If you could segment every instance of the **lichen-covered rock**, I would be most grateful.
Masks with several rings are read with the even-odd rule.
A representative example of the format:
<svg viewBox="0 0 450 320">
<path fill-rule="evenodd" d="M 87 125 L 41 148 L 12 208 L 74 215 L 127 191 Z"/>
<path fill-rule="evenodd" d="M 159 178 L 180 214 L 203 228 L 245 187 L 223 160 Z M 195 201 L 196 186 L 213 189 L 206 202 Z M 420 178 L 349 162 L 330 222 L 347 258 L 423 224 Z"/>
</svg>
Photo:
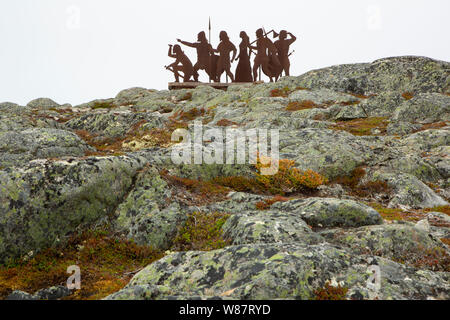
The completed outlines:
<svg viewBox="0 0 450 320">
<path fill-rule="evenodd" d="M 445 179 L 450 179 L 450 146 L 442 146 L 440 147 L 434 148 L 428 152 L 428 156 L 424 160 L 438 170 L 441 176 Z"/>
<path fill-rule="evenodd" d="M 371 63 L 339 65 L 309 72 L 297 78 L 297 84 L 308 88 L 326 88 L 342 92 L 348 92 L 360 94 L 365 94 L 383 92 L 389 91 L 402 93 L 407 92 L 450 92 L 450 63 L 423 57 L 408 56 L 379 59 Z"/>
<path fill-rule="evenodd" d="M 395 121 L 401 121 L 415 123 L 424 123 L 422 124 L 446 121 L 450 121 L 450 96 L 439 93 L 424 93 L 405 102 L 396 109 L 392 119 Z"/>
<path fill-rule="evenodd" d="M 16 290 L 7 296 L 5 300 L 14 301 L 21 301 L 38 300 L 38 298 L 33 295 L 23 291 L 17 290 Z"/>
<path fill-rule="evenodd" d="M 450 137 L 449 130 L 431 129 L 415 133 L 406 137 L 404 137 L 399 141 L 404 148 L 405 153 L 420 152 L 426 152 L 430 151 L 434 148 L 444 146 L 450 146 Z"/>
<path fill-rule="evenodd" d="M 40 290 L 33 294 L 31 294 L 21 291 L 17 290 L 11 293 L 5 300 L 16 300 L 20 301 L 27 300 L 57 300 L 68 296 L 72 293 L 67 287 L 61 286 L 55 286 L 49 288 Z"/>
<path fill-rule="evenodd" d="M 443 243 L 438 240 L 431 237 L 429 231 L 410 224 L 388 224 L 377 226 L 370 226 L 353 229 L 326 230 L 320 233 L 329 242 L 347 247 L 357 254 L 367 254 L 379 256 L 392 260 L 424 269 L 435 269 L 436 265 L 428 263 L 427 259 L 433 260 L 438 258 L 443 259 L 445 264 L 450 263 L 450 252 Z"/>
<path fill-rule="evenodd" d="M 391 91 L 378 91 L 375 95 L 362 100 L 358 106 L 360 108 L 364 110 L 368 117 L 384 117 L 391 118 L 398 106 L 400 106 L 404 101 L 404 99 L 401 92 Z"/>
<path fill-rule="evenodd" d="M 295 160 L 297 167 L 303 170 L 311 169 L 322 174 L 331 179 L 336 177 L 349 175 L 355 168 L 363 164 L 373 158 L 373 152 L 374 146 L 368 143 L 363 139 L 354 136 L 346 132 L 339 131 L 309 128 L 291 132 L 280 132 L 280 157 Z"/>
<path fill-rule="evenodd" d="M 410 174 L 414 176 L 418 179 L 425 182 L 437 182 L 445 177 L 441 175 L 438 169 L 427 161 L 416 155 L 405 155 L 405 156 L 393 159 L 389 161 L 384 163 L 385 169 L 392 172 Z"/>
<path fill-rule="evenodd" d="M 130 192 L 125 201 L 120 204 L 116 213 L 117 217 L 116 224 L 117 230 L 125 233 L 128 238 L 133 240 L 140 245 L 149 245 L 155 248 L 165 250 L 169 248 L 179 228 L 188 217 L 177 202 L 171 201 L 171 191 L 166 182 L 160 176 L 158 172 L 155 168 L 151 167 L 146 169 L 138 176 L 134 189 Z"/>
<path fill-rule="evenodd" d="M 313 245 L 293 244 L 266 244 L 234 246 L 210 252 L 185 252 L 171 254 L 147 267 L 135 276 L 125 288 L 109 298 L 125 299 L 129 298 L 140 299 L 165 299 L 170 296 L 226 297 L 230 299 L 252 300 L 265 299 L 311 299 L 315 297 L 314 291 L 324 286 L 326 282 L 336 282 L 349 289 L 346 298 L 411 299 L 425 299 L 430 296 L 449 299 L 449 273 L 418 270 L 384 259 L 358 255 L 326 244 Z M 378 291 L 367 284 L 371 273 L 368 267 L 373 265 L 379 266 L 381 274 L 381 282 Z"/>
<path fill-rule="evenodd" d="M 0 132 L 0 167 L 6 168 L 12 166 L 19 166 L 24 165 L 31 160 L 40 159 L 57 158 L 66 156 L 83 157 L 87 151 L 92 150 L 88 145 L 75 134 L 71 132 L 63 130 L 42 128 L 34 128 L 21 131 L 14 131 Z"/>
<path fill-rule="evenodd" d="M 0 172 L 0 179 L 2 183 L 0 187 L 0 264 L 31 252 L 35 253 L 41 249 L 51 246 L 63 240 L 65 236 L 83 225 L 89 225 L 108 215 L 121 201 L 132 185 L 134 176 L 138 170 L 142 169 L 145 161 L 141 158 L 115 157 L 108 158 L 89 158 L 85 160 L 35 161 L 22 168 L 9 168 Z"/>
<path fill-rule="evenodd" d="M 355 227 L 367 225 L 374 225 L 381 224 L 383 221 L 379 213 L 370 207 L 352 200 L 347 200 L 327 198 L 309 198 L 307 199 L 298 199 L 285 202 L 279 202 L 272 205 L 270 209 L 274 211 L 278 210 L 298 215 L 310 225 L 314 227 L 323 228 L 338 227 Z"/>
<path fill-rule="evenodd" d="M 136 105 L 136 103 L 146 97 L 151 97 L 155 95 L 153 94 L 156 90 L 150 90 L 143 88 L 137 87 L 133 87 L 135 88 L 131 88 L 120 91 L 115 98 L 115 101 L 117 105 L 122 105 L 120 106 L 129 105 Z"/>
<path fill-rule="evenodd" d="M 127 133 L 132 130 L 133 126 L 141 122 L 149 123 L 146 128 L 150 129 L 154 127 L 161 127 L 165 122 L 159 113 L 136 113 L 127 111 L 127 112 L 88 113 L 79 117 L 72 119 L 66 123 L 66 127 L 75 130 L 85 130 L 92 133 L 98 134 L 104 138 L 112 138 L 123 137 Z"/>
<path fill-rule="evenodd" d="M 31 109 L 36 109 L 45 110 L 63 108 L 69 107 L 71 106 L 67 104 L 65 105 L 61 105 L 57 103 L 51 99 L 47 98 L 40 98 L 30 101 L 27 105 L 27 107 Z"/>
<path fill-rule="evenodd" d="M 278 211 L 248 211 L 232 215 L 223 226 L 224 237 L 231 240 L 233 245 L 261 243 L 284 243 L 299 242 L 311 244 L 316 244 L 324 241 L 322 238 L 312 231 L 310 227 L 301 219 L 299 215 Z"/>
<path fill-rule="evenodd" d="M 390 135 L 397 135 L 402 136 L 407 135 L 413 133 L 417 131 L 421 128 L 421 124 L 414 124 L 409 122 L 397 121 L 391 121 L 388 126 L 387 129 L 387 134 Z"/>
<path fill-rule="evenodd" d="M 394 194 L 391 198 L 389 205 L 389 207 L 394 208 L 400 206 L 419 209 L 448 205 L 448 202 L 438 195 L 428 186 L 411 174 L 400 174 L 378 171 L 373 173 L 372 178 L 373 180 L 385 182 L 394 189 Z"/>
</svg>

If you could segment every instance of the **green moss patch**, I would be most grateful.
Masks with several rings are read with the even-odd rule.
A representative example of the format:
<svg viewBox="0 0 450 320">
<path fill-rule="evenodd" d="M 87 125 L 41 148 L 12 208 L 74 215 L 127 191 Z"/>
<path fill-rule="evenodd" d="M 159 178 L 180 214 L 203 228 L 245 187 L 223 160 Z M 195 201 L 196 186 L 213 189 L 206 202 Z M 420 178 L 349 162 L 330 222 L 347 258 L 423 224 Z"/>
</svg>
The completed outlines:
<svg viewBox="0 0 450 320">
<path fill-rule="evenodd" d="M 172 250 L 179 251 L 209 251 L 223 248 L 231 243 L 229 240 L 224 239 L 222 229 L 223 225 L 229 217 L 229 214 L 219 213 L 214 213 L 194 212 L 189 216 L 185 225 L 179 229 L 177 237 L 175 238 Z"/>
</svg>

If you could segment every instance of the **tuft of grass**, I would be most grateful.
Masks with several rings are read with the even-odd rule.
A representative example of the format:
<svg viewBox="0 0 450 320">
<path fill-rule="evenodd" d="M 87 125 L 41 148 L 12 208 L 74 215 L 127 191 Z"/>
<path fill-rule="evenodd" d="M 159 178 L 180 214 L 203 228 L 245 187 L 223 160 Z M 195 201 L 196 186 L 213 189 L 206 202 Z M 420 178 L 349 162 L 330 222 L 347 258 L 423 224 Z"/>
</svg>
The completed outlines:
<svg viewBox="0 0 450 320">
<path fill-rule="evenodd" d="M 390 221 L 404 221 L 417 222 L 425 218 L 424 216 L 418 212 L 409 211 L 405 211 L 401 209 L 397 208 L 387 208 L 378 203 L 372 202 L 366 204 L 379 212 L 383 219 Z"/>
<path fill-rule="evenodd" d="M 298 86 L 292 91 L 310 91 L 311 89 L 304 87 Z"/>
<path fill-rule="evenodd" d="M 190 193 L 189 201 L 193 204 L 200 205 L 204 205 L 209 203 L 221 201 L 225 200 L 227 195 L 231 190 L 227 187 L 219 184 L 214 181 L 207 181 L 183 178 L 171 175 L 169 173 L 167 170 L 161 170 L 160 173 L 161 177 L 166 180 L 169 185 L 176 187 L 181 188 Z"/>
<path fill-rule="evenodd" d="M 321 108 L 322 106 L 317 104 L 310 100 L 304 100 L 299 102 L 297 101 L 289 102 L 288 106 L 286 108 L 287 111 L 291 111 L 292 112 L 301 110 L 317 108 Z"/>
<path fill-rule="evenodd" d="M 82 285 L 81 290 L 76 291 L 66 299 L 80 300 L 101 299 L 123 288 L 135 273 L 151 263 L 162 258 L 164 253 L 147 246 L 140 246 L 132 241 L 123 238 L 110 236 L 112 232 L 108 227 L 98 229 L 86 231 L 72 236 L 66 245 L 48 249 L 42 251 L 27 261 L 19 260 L 0 268 L 0 299 L 4 298 L 14 290 L 21 290 L 32 293 L 38 290 L 56 285 L 65 285 L 68 278 L 67 270 L 69 266 L 76 265 L 81 268 Z"/>
<path fill-rule="evenodd" d="M 264 192 L 262 186 L 257 183 L 254 178 L 250 178 L 242 176 L 229 176 L 227 177 L 215 177 L 211 182 L 221 186 L 229 188 L 239 192 L 262 193 Z"/>
<path fill-rule="evenodd" d="M 436 122 L 438 123 L 425 124 L 419 129 L 414 132 L 426 131 L 424 130 L 435 129 L 439 129 L 447 126 L 448 125 L 447 122 Z"/>
<path fill-rule="evenodd" d="M 348 189 L 348 190 L 352 195 L 360 197 L 369 197 L 375 194 L 384 194 L 388 195 L 392 192 L 392 188 L 384 181 L 370 181 L 363 183 L 361 183 L 362 178 L 365 176 L 366 172 L 364 167 L 358 167 L 353 170 L 351 174 L 347 176 L 341 176 L 337 177 L 330 182 L 332 184 L 337 183 Z"/>
<path fill-rule="evenodd" d="M 402 97 L 406 100 L 410 100 L 414 97 L 414 93 L 410 92 L 404 92 L 402 95 Z"/>
<path fill-rule="evenodd" d="M 330 129 L 340 131 L 345 131 L 350 133 L 356 136 L 368 136 L 373 135 L 372 132 L 373 129 L 380 129 L 381 134 L 385 134 L 389 121 L 384 117 L 374 117 L 372 118 L 367 118 L 357 119 L 349 121 L 342 121 L 338 122 L 330 127 Z"/>
<path fill-rule="evenodd" d="M 109 101 L 95 101 L 91 109 L 95 110 L 96 109 L 110 109 L 115 108 L 118 106 L 113 103 L 115 102 Z"/>
<path fill-rule="evenodd" d="M 362 167 L 358 167 L 353 170 L 351 174 L 347 176 L 341 176 L 334 179 L 331 183 L 337 183 L 341 185 L 349 188 L 352 190 L 356 189 L 362 178 L 365 176 L 366 172 L 364 168 Z"/>
<path fill-rule="evenodd" d="M 237 123 L 226 119 L 222 119 L 217 122 L 217 126 L 226 127 L 238 125 Z"/>
<path fill-rule="evenodd" d="M 419 257 L 415 257 L 415 259 L 410 259 L 413 260 L 412 266 L 413 266 L 419 269 L 426 269 L 434 271 L 438 271 L 449 272 L 450 270 L 450 256 L 444 248 L 439 247 L 431 248 L 427 249 L 423 248 L 419 244 L 419 249 L 423 252 Z"/>
<path fill-rule="evenodd" d="M 181 228 L 180 228 L 172 246 L 172 250 L 179 251 L 208 251 L 221 249 L 230 244 L 230 241 L 223 238 L 222 226 L 226 222 L 230 215 L 222 213 L 216 213 L 195 212 L 190 214 L 185 225 Z"/>
<path fill-rule="evenodd" d="M 291 92 L 291 89 L 289 87 L 285 87 L 281 89 L 275 89 L 271 90 L 270 96 L 273 97 L 288 97 Z"/>
<path fill-rule="evenodd" d="M 194 120 L 199 117 L 205 116 L 206 112 L 204 108 L 197 108 L 195 107 L 187 111 L 184 111 L 180 110 L 176 112 L 170 117 L 172 120 L 179 121 L 190 121 Z"/>
<path fill-rule="evenodd" d="M 446 205 L 444 206 L 440 206 L 432 208 L 430 208 L 423 210 L 426 212 L 440 212 L 450 216 L 450 205 Z"/>
<path fill-rule="evenodd" d="M 287 198 L 277 195 L 270 199 L 266 199 L 263 201 L 257 202 L 256 204 L 256 208 L 259 210 L 267 210 L 275 203 L 280 202 L 284 202 L 289 201 L 289 198 Z"/>
<path fill-rule="evenodd" d="M 331 285 L 331 284 L 327 282 L 323 288 L 316 289 L 314 292 L 314 296 L 313 300 L 346 300 L 346 296 L 348 292 L 349 289 L 345 287 L 341 287 L 339 284 L 337 288 Z"/>
<path fill-rule="evenodd" d="M 341 106 L 349 106 L 356 105 L 360 104 L 360 101 L 356 100 L 352 100 L 354 101 L 345 101 L 338 104 Z"/>
<path fill-rule="evenodd" d="M 327 182 L 326 178 L 318 173 L 311 170 L 302 171 L 294 167 L 295 165 L 295 161 L 284 159 L 286 160 L 279 160 L 279 169 L 277 173 L 273 175 L 263 175 L 262 170 L 266 167 L 264 163 L 270 163 L 272 159 L 265 157 L 259 157 L 256 166 L 258 171 L 256 174 L 256 181 L 266 190 L 272 194 L 279 195 L 291 194 L 297 192 L 311 192 Z"/>
</svg>

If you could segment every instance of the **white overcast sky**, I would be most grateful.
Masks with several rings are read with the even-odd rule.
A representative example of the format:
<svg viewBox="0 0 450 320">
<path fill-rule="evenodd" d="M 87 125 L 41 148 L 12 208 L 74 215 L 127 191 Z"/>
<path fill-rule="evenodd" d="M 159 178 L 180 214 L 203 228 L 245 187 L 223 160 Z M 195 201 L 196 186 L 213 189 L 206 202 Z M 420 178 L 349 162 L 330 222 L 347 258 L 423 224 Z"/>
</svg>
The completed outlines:
<svg viewBox="0 0 450 320">
<path fill-rule="evenodd" d="M 165 0 L 161 1 L 139 0 L 0 0 L 0 102 L 7 101 L 24 104 L 37 97 L 49 97 L 60 103 L 70 103 L 74 105 L 95 99 L 113 97 L 122 89 L 136 86 L 166 90 L 168 81 L 173 81 L 173 76 L 162 67 L 173 61 L 167 55 L 168 44 L 179 38 L 188 41 L 195 41 L 198 31 L 207 31 L 209 15 L 212 20 L 212 44 L 217 47 L 219 31 L 226 30 L 232 40 L 238 47 L 240 30 L 246 30 L 253 41 L 255 30 L 263 26 L 268 31 L 285 29 L 298 36 L 298 40 L 291 48 L 296 51 L 292 58 L 292 75 L 298 75 L 313 69 L 344 63 L 369 62 L 382 57 L 405 55 L 422 55 L 450 62 L 450 0 L 312 0 L 253 1 L 243 0 L 210 1 L 198 0 Z M 183 48 L 194 63 L 196 56 L 194 49 Z"/>
</svg>

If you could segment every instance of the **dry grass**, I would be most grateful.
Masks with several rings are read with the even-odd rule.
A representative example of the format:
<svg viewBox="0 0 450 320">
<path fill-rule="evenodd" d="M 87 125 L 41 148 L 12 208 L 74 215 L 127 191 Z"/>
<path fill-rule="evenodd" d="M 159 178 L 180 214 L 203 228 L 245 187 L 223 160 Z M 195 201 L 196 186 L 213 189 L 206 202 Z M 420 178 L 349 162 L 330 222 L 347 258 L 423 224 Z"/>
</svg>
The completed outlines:
<svg viewBox="0 0 450 320">
<path fill-rule="evenodd" d="M 278 202 L 284 202 L 289 201 L 289 198 L 284 197 L 277 195 L 272 198 L 268 199 L 266 199 L 263 201 L 257 202 L 256 204 L 256 208 L 259 210 L 268 210 L 274 204 Z"/>
<path fill-rule="evenodd" d="M 414 93 L 410 92 L 404 92 L 402 95 L 402 97 L 406 100 L 410 100 L 414 97 Z"/>
<path fill-rule="evenodd" d="M 185 225 L 179 229 L 171 250 L 178 251 L 208 251 L 221 249 L 230 244 L 230 241 L 223 238 L 222 225 L 226 222 L 230 215 L 222 213 L 216 213 L 195 212 L 190 214 Z"/>
<path fill-rule="evenodd" d="M 329 128 L 333 130 L 344 131 L 351 133 L 356 136 L 368 136 L 373 135 L 372 132 L 373 129 L 379 129 L 382 135 L 386 133 L 387 127 L 389 123 L 388 119 L 384 117 L 374 117 L 372 118 L 367 118 L 357 119 L 349 121 L 343 121 L 337 122 Z"/>
<path fill-rule="evenodd" d="M 232 126 L 236 126 L 238 125 L 237 123 L 226 119 L 222 119 L 217 122 L 217 126 L 226 127 Z"/>
<path fill-rule="evenodd" d="M 310 100 L 304 100 L 299 102 L 297 101 L 289 102 L 288 106 L 286 107 L 286 111 L 290 111 L 292 112 L 302 110 L 317 108 L 321 108 L 322 106 L 317 104 Z"/>
<path fill-rule="evenodd" d="M 435 123 L 421 125 L 423 126 L 418 130 L 414 131 L 416 132 L 414 133 L 427 130 L 432 129 L 439 129 L 447 126 L 449 125 L 445 122 L 439 122 Z"/>
<path fill-rule="evenodd" d="M 0 268 L 0 298 L 4 298 L 14 290 L 20 290 L 33 293 L 40 289 L 58 285 L 65 285 L 68 278 L 67 270 L 69 266 L 76 265 L 81 268 L 81 279 L 82 283 L 81 290 L 76 291 L 67 299 L 82 300 L 88 300 L 101 299 L 123 288 L 129 281 L 136 271 L 163 257 L 163 253 L 146 246 L 139 246 L 129 240 L 108 236 L 112 233 L 108 228 L 104 228 L 85 232 L 72 236 L 66 245 L 44 250 L 26 262 L 22 261 L 17 261 L 7 266 Z"/>
<path fill-rule="evenodd" d="M 348 291 L 348 288 L 342 287 L 339 285 L 336 287 L 332 286 L 330 283 L 326 283 L 324 287 L 316 290 L 314 292 L 314 296 L 313 300 L 346 300 L 346 296 Z"/>
</svg>

